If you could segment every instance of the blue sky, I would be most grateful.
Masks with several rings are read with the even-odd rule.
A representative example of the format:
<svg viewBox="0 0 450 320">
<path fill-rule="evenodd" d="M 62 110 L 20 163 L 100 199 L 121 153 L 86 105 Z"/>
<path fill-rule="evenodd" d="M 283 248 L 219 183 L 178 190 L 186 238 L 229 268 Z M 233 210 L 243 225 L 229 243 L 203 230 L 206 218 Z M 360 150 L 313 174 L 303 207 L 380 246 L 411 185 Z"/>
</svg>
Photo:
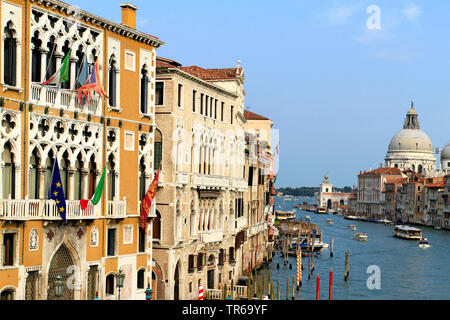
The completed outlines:
<svg viewBox="0 0 450 320">
<path fill-rule="evenodd" d="M 402 128 L 404 118 L 412 99 L 419 116 L 421 127 L 431 138 L 435 147 L 442 147 L 450 141 L 450 18 L 450 1 L 389 0 L 353 1 L 311 0 L 291 1 L 236 1 L 188 0 L 147 1 L 129 0 L 138 7 L 137 26 L 139 30 L 155 35 L 167 43 L 158 51 L 158 55 L 176 60 L 185 65 L 197 65 L 208 68 L 234 67 L 240 57 L 246 76 L 246 105 L 252 111 L 271 118 L 280 134 L 280 169 L 276 186 L 318 186 L 326 172 L 333 183 L 338 187 L 356 184 L 359 171 L 377 167 L 383 160 L 390 140 L 394 134 Z M 106 1 L 68 0 L 71 4 L 116 22 L 121 22 L 120 1 Z M 380 8 L 381 28 L 369 30 L 365 22 L 372 16 L 366 10 L 371 4 Z"/>
</svg>

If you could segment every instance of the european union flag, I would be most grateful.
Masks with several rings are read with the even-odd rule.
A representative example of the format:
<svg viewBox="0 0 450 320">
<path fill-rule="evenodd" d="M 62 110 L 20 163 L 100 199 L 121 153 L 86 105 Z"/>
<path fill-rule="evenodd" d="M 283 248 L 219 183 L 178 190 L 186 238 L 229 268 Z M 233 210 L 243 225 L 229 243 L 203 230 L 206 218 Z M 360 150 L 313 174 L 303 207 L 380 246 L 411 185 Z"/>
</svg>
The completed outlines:
<svg viewBox="0 0 450 320">
<path fill-rule="evenodd" d="M 66 203 L 59 168 L 57 159 L 55 159 L 55 163 L 53 169 L 51 181 L 48 192 L 48 199 L 56 200 L 56 205 L 59 213 L 64 221 L 66 223 Z"/>
</svg>

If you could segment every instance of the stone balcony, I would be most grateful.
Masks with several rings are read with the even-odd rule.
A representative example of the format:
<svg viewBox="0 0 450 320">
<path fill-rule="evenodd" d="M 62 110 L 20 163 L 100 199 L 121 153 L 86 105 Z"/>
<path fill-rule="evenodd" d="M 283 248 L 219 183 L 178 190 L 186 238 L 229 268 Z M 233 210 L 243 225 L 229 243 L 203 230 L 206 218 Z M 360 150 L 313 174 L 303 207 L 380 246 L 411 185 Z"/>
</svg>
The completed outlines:
<svg viewBox="0 0 450 320">
<path fill-rule="evenodd" d="M 268 223 L 265 221 L 258 223 L 249 227 L 248 230 L 248 237 L 250 237 L 258 234 L 263 232 L 268 229 Z"/>
<path fill-rule="evenodd" d="M 54 200 L 30 200 L 28 199 L 22 200 L 0 199 L 0 220 L 9 221 L 17 221 L 40 220 L 57 221 L 62 220 Z M 101 211 L 102 206 L 99 204 L 95 206 L 90 202 L 85 210 L 81 210 L 80 201 L 78 200 L 66 200 L 66 220 L 89 220 L 98 218 L 102 216 Z M 108 201 L 108 217 L 115 218 L 126 217 L 126 201 Z"/>
<path fill-rule="evenodd" d="M 248 191 L 248 183 L 245 179 L 237 178 L 232 178 L 231 185 L 232 188 L 235 189 L 236 189 L 241 192 L 245 192 Z"/>
<path fill-rule="evenodd" d="M 125 196 L 122 201 L 108 201 L 107 204 L 107 217 L 110 218 L 125 218 L 127 214 L 126 211 L 126 206 L 127 202 Z"/>
<path fill-rule="evenodd" d="M 194 186 L 206 188 L 229 188 L 230 186 L 230 182 L 228 177 L 222 176 L 211 175 L 197 174 L 193 174 L 192 177 L 192 183 Z"/>
<path fill-rule="evenodd" d="M 189 173 L 185 172 L 177 172 L 176 177 L 176 183 L 182 185 L 188 185 L 189 183 Z"/>
<path fill-rule="evenodd" d="M 49 86 L 42 86 L 38 83 L 31 83 L 31 93 L 30 102 L 40 105 L 65 109 L 68 111 L 74 112 L 89 113 L 95 115 L 101 115 L 101 100 L 99 96 L 93 95 L 91 96 L 91 100 L 89 104 L 83 98 L 80 105 L 78 101 L 78 97 L 77 93 L 70 90 L 60 89 L 59 91 L 57 87 Z"/>
<path fill-rule="evenodd" d="M 235 228 L 237 232 L 238 232 L 244 228 L 247 227 L 247 217 L 245 216 L 243 216 L 236 219 L 235 220 Z"/>
<path fill-rule="evenodd" d="M 200 241 L 203 243 L 207 244 L 210 243 L 215 243 L 223 241 L 223 231 L 216 231 L 212 230 L 214 231 L 207 231 L 199 232 Z"/>
</svg>

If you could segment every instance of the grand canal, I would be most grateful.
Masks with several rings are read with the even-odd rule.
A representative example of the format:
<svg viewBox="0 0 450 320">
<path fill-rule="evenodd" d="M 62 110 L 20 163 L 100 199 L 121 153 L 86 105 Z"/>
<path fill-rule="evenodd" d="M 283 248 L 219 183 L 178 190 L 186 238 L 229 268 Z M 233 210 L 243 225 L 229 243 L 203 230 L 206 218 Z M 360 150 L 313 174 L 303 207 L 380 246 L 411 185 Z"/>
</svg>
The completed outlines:
<svg viewBox="0 0 450 320">
<path fill-rule="evenodd" d="M 450 232 L 425 227 L 421 227 L 423 234 L 431 243 L 431 247 L 426 249 L 419 248 L 417 241 L 409 241 L 392 237 L 393 226 L 373 223 L 347 220 L 337 215 L 321 215 L 296 209 L 297 220 L 304 219 L 307 215 L 311 217 L 311 222 L 319 225 L 324 234 L 323 242 L 330 243 L 330 239 L 334 237 L 334 244 L 333 257 L 330 257 L 330 249 L 324 249 L 315 259 L 315 270 L 308 281 L 307 269 L 307 258 L 303 258 L 304 269 L 303 274 L 303 285 L 296 293 L 296 300 L 310 300 L 315 299 L 316 286 L 316 276 L 320 273 L 321 283 L 321 299 L 328 299 L 329 270 L 333 269 L 334 277 L 333 300 L 339 300 L 378 299 L 376 300 L 450 299 L 450 283 L 449 279 L 450 263 Z M 280 299 L 286 299 L 286 278 L 290 277 L 290 287 L 292 284 L 292 278 L 296 271 L 296 264 L 295 257 L 290 257 L 287 266 L 283 265 L 283 259 L 280 254 L 276 253 L 271 263 L 260 270 L 259 274 L 270 270 L 272 281 L 280 280 Z M 368 289 L 367 281 L 374 271 L 368 272 L 368 266 L 378 265 L 380 272 L 381 289 Z M 299 201 L 287 201 L 283 202 L 283 198 L 275 198 L 275 210 L 292 210 L 293 205 L 304 202 L 313 203 L 311 198 L 295 198 Z M 346 228 L 350 224 L 355 224 L 358 231 L 368 233 L 368 242 L 358 242 L 351 237 L 357 232 Z M 350 253 L 349 260 L 349 280 L 344 282 L 345 253 L 348 249 Z M 327 224 L 326 219 L 333 219 L 334 224 Z M 288 267 L 292 263 L 292 270 Z"/>
</svg>

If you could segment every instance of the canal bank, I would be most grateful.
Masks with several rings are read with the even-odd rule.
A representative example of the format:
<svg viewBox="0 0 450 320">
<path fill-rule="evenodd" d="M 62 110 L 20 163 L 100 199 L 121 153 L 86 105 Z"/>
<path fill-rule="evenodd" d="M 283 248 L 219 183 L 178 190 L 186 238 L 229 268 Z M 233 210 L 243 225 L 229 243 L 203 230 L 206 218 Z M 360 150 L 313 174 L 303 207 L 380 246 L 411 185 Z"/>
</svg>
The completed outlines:
<svg viewBox="0 0 450 320">
<path fill-rule="evenodd" d="M 402 299 L 406 300 L 423 299 L 450 299 L 450 290 L 447 273 L 450 262 L 449 248 L 450 240 L 450 232 L 423 227 L 423 235 L 431 242 L 431 247 L 426 249 L 419 248 L 417 241 L 410 241 L 394 238 L 392 234 L 393 226 L 359 221 L 350 221 L 336 215 L 319 215 L 296 209 L 297 219 L 304 218 L 309 214 L 312 223 L 319 225 L 324 234 L 323 241 L 329 244 L 334 237 L 333 257 L 330 257 L 330 249 L 323 250 L 320 255 L 315 258 L 315 270 L 308 281 L 307 266 L 307 258 L 302 259 L 304 267 L 302 286 L 296 293 L 296 300 L 314 300 L 316 296 L 316 276 L 320 273 L 321 283 L 321 299 L 328 299 L 329 270 L 333 268 L 334 278 L 333 299 L 338 300 L 392 300 Z M 296 257 L 290 257 L 287 265 L 283 265 L 283 258 L 278 252 L 273 258 L 271 263 L 265 265 L 257 272 L 260 278 L 264 272 L 271 272 L 271 279 L 277 288 L 277 279 L 280 283 L 280 299 L 286 299 L 286 280 L 290 279 L 290 289 L 292 285 L 292 278 L 296 273 Z M 367 282 L 369 277 L 373 276 L 377 267 L 380 272 L 380 289 L 368 289 Z M 275 208 L 281 206 L 280 210 L 291 210 L 293 205 L 298 204 L 292 200 L 284 205 L 282 199 L 275 197 Z M 351 238 L 357 231 L 368 233 L 368 242 L 360 242 Z M 345 261 L 345 253 L 349 249 L 349 277 L 347 282 L 344 281 Z M 356 232 L 347 228 L 348 224 L 355 224 L 357 228 Z M 300 197 L 298 203 L 312 201 Z M 334 224 L 327 224 L 326 219 L 332 219 Z"/>
</svg>

